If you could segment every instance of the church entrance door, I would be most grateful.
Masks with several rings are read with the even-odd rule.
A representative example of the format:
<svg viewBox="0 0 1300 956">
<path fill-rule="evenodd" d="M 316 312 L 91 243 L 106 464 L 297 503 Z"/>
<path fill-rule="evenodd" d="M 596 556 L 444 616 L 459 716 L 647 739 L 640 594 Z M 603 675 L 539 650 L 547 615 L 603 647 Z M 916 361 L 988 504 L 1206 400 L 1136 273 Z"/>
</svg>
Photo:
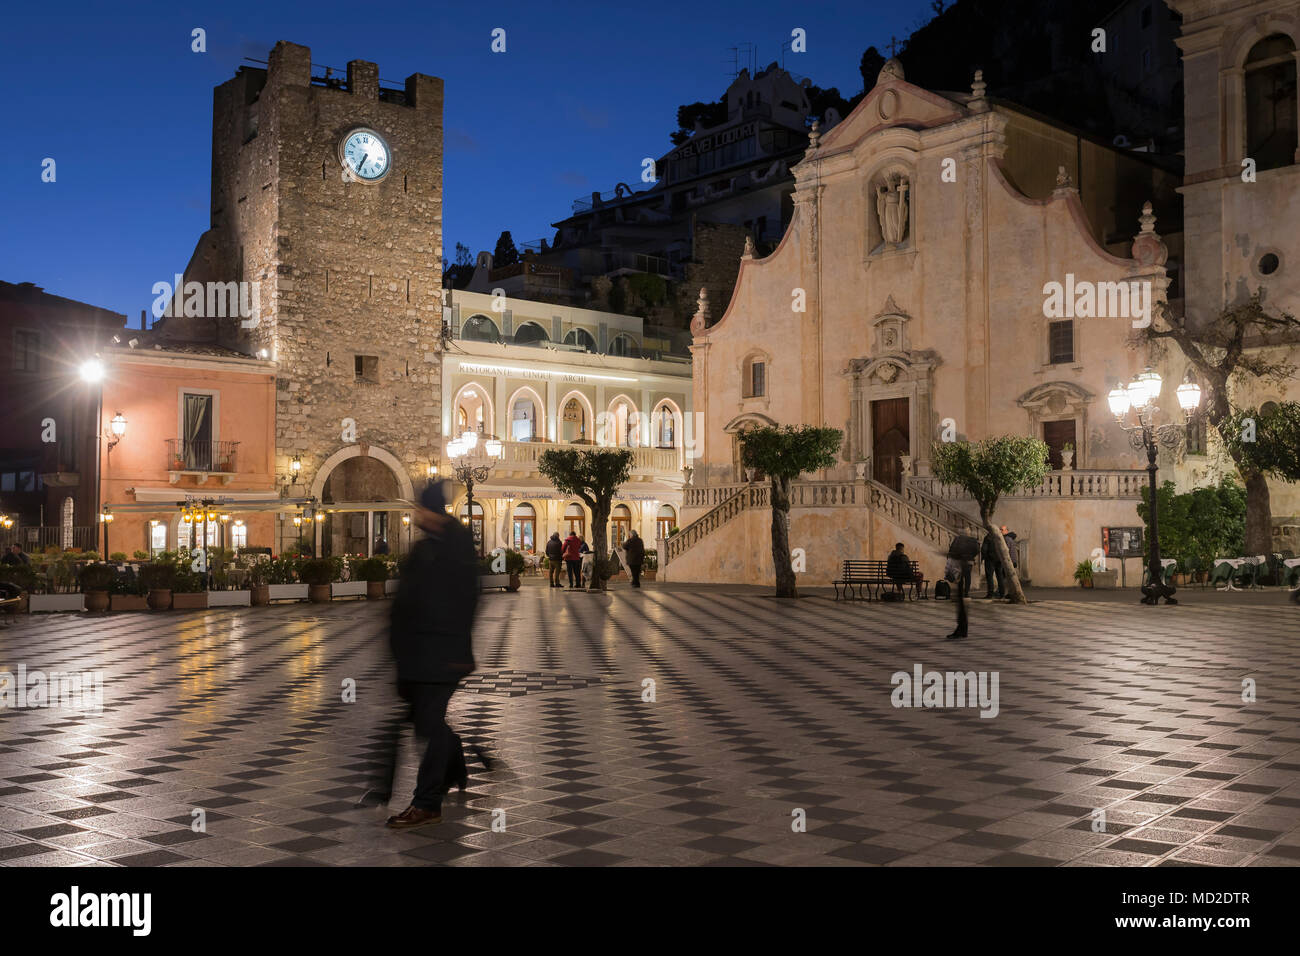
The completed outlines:
<svg viewBox="0 0 1300 956">
<path fill-rule="evenodd" d="M 909 403 L 909 398 L 894 398 L 873 401 L 871 405 L 872 427 L 872 478 L 899 493 L 902 489 L 902 466 L 899 455 L 911 453 Z"/>
</svg>

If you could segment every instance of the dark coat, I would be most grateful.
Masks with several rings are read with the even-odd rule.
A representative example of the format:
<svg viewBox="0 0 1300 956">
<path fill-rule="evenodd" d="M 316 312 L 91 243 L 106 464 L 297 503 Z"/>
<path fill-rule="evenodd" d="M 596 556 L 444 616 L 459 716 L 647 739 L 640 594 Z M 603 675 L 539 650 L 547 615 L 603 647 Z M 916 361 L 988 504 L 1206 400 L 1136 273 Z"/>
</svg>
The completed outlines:
<svg viewBox="0 0 1300 956">
<path fill-rule="evenodd" d="M 545 555 L 553 562 L 558 561 L 562 559 L 563 547 L 563 542 L 557 537 L 548 538 L 545 548 Z"/>
<path fill-rule="evenodd" d="M 993 534 L 986 534 L 981 545 L 980 556 L 984 561 L 997 562 L 999 558 Z"/>
<path fill-rule="evenodd" d="M 627 559 L 627 563 L 631 566 L 639 567 L 644 563 L 645 551 L 645 547 L 644 540 L 639 536 L 629 538 L 624 545 L 624 549 Z"/>
<path fill-rule="evenodd" d="M 1018 549 L 1015 532 L 1009 532 L 1003 537 L 1007 546 L 1013 567 L 1018 567 Z"/>
<path fill-rule="evenodd" d="M 390 643 L 400 681 L 454 683 L 475 670 L 471 635 L 478 598 L 478 566 L 473 539 L 469 530 L 459 522 L 445 522 L 438 531 L 416 542 L 401 567 L 398 591 L 392 609 Z"/>
<path fill-rule="evenodd" d="M 902 551 L 894 550 L 889 555 L 886 566 L 886 572 L 891 578 L 902 580 L 910 579 L 913 575 L 910 558 Z"/>
</svg>

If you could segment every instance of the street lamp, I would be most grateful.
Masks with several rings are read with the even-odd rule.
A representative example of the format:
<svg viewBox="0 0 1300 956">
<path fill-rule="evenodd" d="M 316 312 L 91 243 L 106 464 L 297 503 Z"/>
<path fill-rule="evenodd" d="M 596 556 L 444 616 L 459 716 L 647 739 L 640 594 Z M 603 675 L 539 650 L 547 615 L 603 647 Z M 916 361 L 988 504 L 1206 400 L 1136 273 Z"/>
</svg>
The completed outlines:
<svg viewBox="0 0 1300 956">
<path fill-rule="evenodd" d="M 447 452 L 456 481 L 466 486 L 468 523 L 473 532 L 473 493 L 475 484 L 486 481 L 502 452 L 502 443 L 496 438 L 487 439 L 479 448 L 477 432 L 465 431 L 459 439 L 454 439 L 448 443 Z M 480 556 L 482 553 L 483 542 L 481 536 L 478 542 Z"/>
<path fill-rule="evenodd" d="M 1142 603 L 1155 606 L 1163 596 L 1168 606 L 1179 602 L 1173 598 L 1176 588 L 1165 583 L 1158 540 L 1157 467 L 1157 452 L 1160 445 L 1175 449 L 1186 437 L 1186 426 L 1200 405 L 1201 388 L 1189 380 L 1177 387 L 1176 394 L 1183 416 L 1183 422 L 1156 423 L 1160 410 L 1157 405 L 1162 385 L 1161 376 L 1148 366 L 1128 386 L 1118 385 L 1108 394 L 1108 405 L 1118 424 L 1128 435 L 1135 450 L 1146 450 L 1148 462 L 1150 530 L 1148 582 L 1142 589 Z M 1131 410 L 1135 414 L 1136 424 L 1125 424 Z"/>
</svg>

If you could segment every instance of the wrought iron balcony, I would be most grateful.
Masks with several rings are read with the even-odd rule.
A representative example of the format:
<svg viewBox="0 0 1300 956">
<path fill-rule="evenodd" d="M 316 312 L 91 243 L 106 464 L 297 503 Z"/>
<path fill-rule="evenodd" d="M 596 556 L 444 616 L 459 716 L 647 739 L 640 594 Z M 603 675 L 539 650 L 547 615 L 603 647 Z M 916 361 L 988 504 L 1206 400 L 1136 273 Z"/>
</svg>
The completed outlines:
<svg viewBox="0 0 1300 956">
<path fill-rule="evenodd" d="M 225 477 L 227 481 L 237 472 L 237 441 L 189 441 L 178 439 L 167 439 L 166 469 L 171 475 L 172 483 L 177 483 L 183 474 L 199 475 L 205 480 L 208 475 Z"/>
</svg>

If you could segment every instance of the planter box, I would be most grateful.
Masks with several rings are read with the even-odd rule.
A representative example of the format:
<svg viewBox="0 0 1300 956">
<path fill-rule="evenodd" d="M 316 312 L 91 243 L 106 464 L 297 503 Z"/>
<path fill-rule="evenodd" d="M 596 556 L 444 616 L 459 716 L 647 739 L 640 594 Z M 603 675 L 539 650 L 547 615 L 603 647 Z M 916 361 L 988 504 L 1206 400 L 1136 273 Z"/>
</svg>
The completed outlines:
<svg viewBox="0 0 1300 956">
<path fill-rule="evenodd" d="M 1093 587 L 1098 588 L 1108 588 L 1113 589 L 1117 587 L 1118 579 L 1118 571 L 1114 570 L 1107 571 L 1093 571 Z"/>
<path fill-rule="evenodd" d="M 52 611 L 80 611 L 84 609 L 84 595 L 80 593 L 72 594 L 33 594 L 29 596 L 29 609 L 32 613 Z"/>
<path fill-rule="evenodd" d="M 478 579 L 480 591 L 496 588 L 505 589 L 509 587 L 510 577 L 508 574 L 492 574 L 490 575 L 480 575 Z"/>
<path fill-rule="evenodd" d="M 183 593 L 173 592 L 172 599 L 172 609 L 176 610 L 193 609 L 206 609 L 209 605 L 208 592 Z"/>
<path fill-rule="evenodd" d="M 129 595 L 115 594 L 110 596 L 110 611 L 135 611 L 148 610 L 147 595 Z"/>
<path fill-rule="evenodd" d="M 296 584 L 275 584 L 269 585 L 270 600 L 308 600 L 308 585 L 298 583 Z"/>
<path fill-rule="evenodd" d="M 237 607 L 241 606 L 245 607 L 251 605 L 251 590 L 227 590 L 225 591 L 214 591 L 208 592 L 208 607 L 221 607 L 232 606 Z"/>
<path fill-rule="evenodd" d="M 389 579 L 385 581 L 385 594 L 393 594 L 398 591 L 399 579 Z"/>
<path fill-rule="evenodd" d="M 366 593 L 366 581 L 353 581 L 351 582 L 336 582 L 331 585 L 331 593 L 333 598 L 344 597 L 365 597 Z"/>
</svg>

